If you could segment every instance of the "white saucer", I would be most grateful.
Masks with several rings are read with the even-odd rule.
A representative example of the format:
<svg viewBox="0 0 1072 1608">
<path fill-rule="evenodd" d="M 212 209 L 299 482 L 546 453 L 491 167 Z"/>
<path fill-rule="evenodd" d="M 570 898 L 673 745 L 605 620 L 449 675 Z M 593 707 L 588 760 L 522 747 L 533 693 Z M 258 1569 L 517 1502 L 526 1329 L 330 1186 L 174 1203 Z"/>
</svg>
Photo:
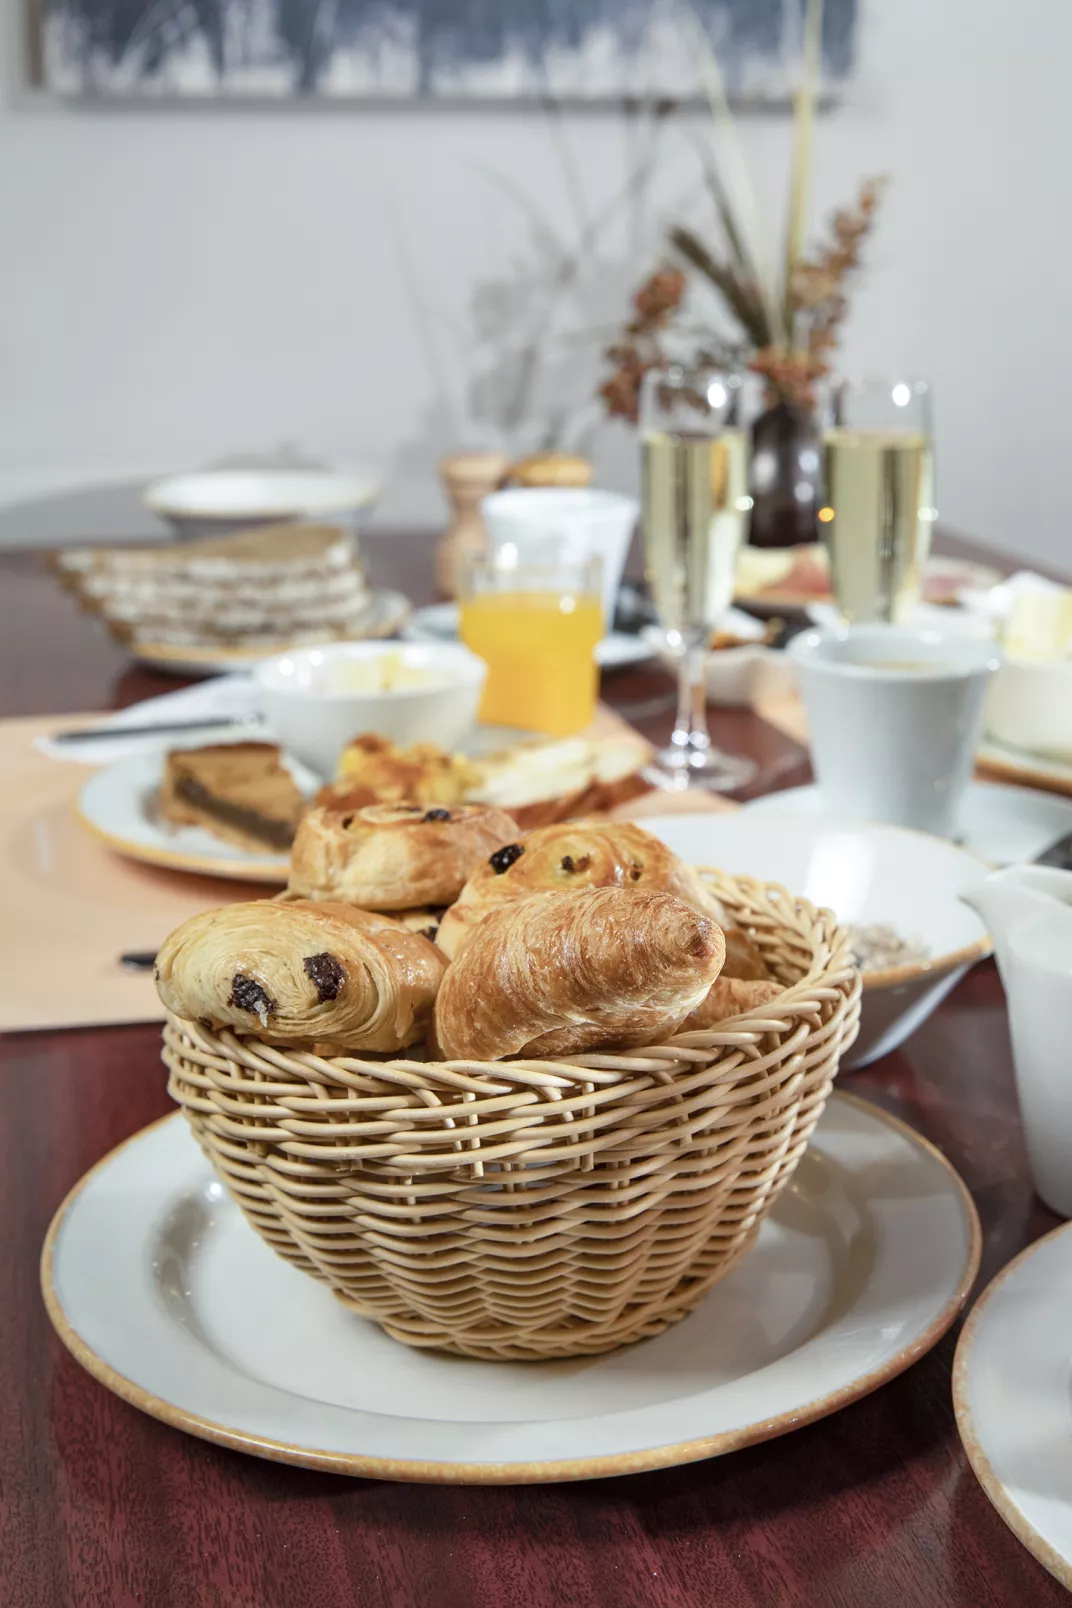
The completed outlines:
<svg viewBox="0 0 1072 1608">
<path fill-rule="evenodd" d="M 454 641 L 458 639 L 459 619 L 459 606 L 454 603 L 441 603 L 416 610 L 401 633 L 404 639 L 416 641 Z M 619 668 L 647 661 L 653 656 L 654 648 L 640 636 L 613 631 L 603 638 L 595 650 L 596 661 L 602 669 Z"/>
<path fill-rule="evenodd" d="M 1059 838 L 1072 830 L 1072 801 L 1030 788 L 987 782 L 973 782 L 966 793 L 959 844 L 993 865 L 1030 862 Z M 745 811 L 785 815 L 821 817 L 827 814 L 819 788 L 814 784 L 765 795 L 742 806 Z"/>
<path fill-rule="evenodd" d="M 1072 1586 L 1072 1224 L 1066 1224 L 1031 1245 L 998 1274 L 975 1306 L 960 1336 L 954 1364 L 953 1395 L 957 1424 L 970 1464 L 994 1507 L 1032 1554 L 1069 1590 Z"/>
<path fill-rule="evenodd" d="M 831 1413 L 898 1374 L 936 1343 L 959 1312 L 977 1271 L 981 1231 L 968 1191 L 938 1151 L 897 1120 L 853 1097 L 833 1095 L 795 1176 L 749 1254 L 687 1319 L 657 1338 L 601 1357 L 528 1364 L 478 1362 L 407 1348 L 341 1306 L 327 1288 L 277 1257 L 240 1216 L 177 1114 L 137 1135 L 98 1164 L 70 1194 L 52 1222 L 42 1258 L 42 1286 L 51 1321 L 76 1358 L 105 1385 L 143 1410 L 193 1434 L 268 1458 L 372 1477 L 447 1482 L 527 1482 L 594 1477 L 686 1462 L 771 1438 Z"/>
</svg>

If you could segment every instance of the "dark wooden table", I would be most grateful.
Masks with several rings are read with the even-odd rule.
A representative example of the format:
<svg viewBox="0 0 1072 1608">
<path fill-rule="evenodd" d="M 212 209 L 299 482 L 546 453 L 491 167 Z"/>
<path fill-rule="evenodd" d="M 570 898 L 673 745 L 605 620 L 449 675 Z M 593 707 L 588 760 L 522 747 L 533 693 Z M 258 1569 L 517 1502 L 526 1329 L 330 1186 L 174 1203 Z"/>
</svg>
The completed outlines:
<svg viewBox="0 0 1072 1608">
<path fill-rule="evenodd" d="M 82 1372 L 51 1331 L 38 1292 L 38 1253 L 51 1216 L 69 1188 L 106 1151 L 169 1108 L 154 1026 L 10 1035 L 0 1040 L 0 1604 L 8 1608 L 526 1608 L 628 1608 L 694 1605 L 698 1608 L 949 1608 L 1046 1608 L 1067 1596 L 997 1518 L 967 1465 L 954 1424 L 949 1383 L 956 1330 L 904 1375 L 832 1418 L 751 1450 L 673 1470 L 577 1485 L 500 1488 L 429 1487 L 346 1479 L 259 1461 L 183 1435 L 125 1405 Z M 986 1238 L 979 1286 L 1056 1219 L 1033 1197 L 1014 1096 L 1003 994 L 992 964 L 978 966 L 899 1053 L 844 1079 L 844 1086 L 893 1111 L 938 1144 L 965 1178 L 979 1209 Z M 0 555 L 0 713 L 9 714 L 109 709 L 176 685 L 132 667 L 44 573 L 39 555 Z M 805 755 L 750 714 L 711 711 L 715 739 L 758 759 L 761 790 L 806 779 Z M 603 695 L 653 737 L 665 738 L 672 715 L 672 687 L 656 667 L 608 676 Z M 373 578 L 424 600 L 430 584 L 429 539 L 386 534 L 367 543 Z"/>
</svg>

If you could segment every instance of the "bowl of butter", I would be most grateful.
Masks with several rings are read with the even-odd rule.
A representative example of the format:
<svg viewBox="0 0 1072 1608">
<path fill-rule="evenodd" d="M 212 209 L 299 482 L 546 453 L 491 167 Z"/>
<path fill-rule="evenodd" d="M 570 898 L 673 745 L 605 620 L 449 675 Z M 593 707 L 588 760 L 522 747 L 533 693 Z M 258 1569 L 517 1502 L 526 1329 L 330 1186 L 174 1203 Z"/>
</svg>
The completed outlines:
<svg viewBox="0 0 1072 1608">
<path fill-rule="evenodd" d="M 260 662 L 253 670 L 262 711 L 284 749 L 324 778 L 334 776 L 341 752 L 356 735 L 373 732 L 402 745 L 431 741 L 448 750 L 460 743 L 473 727 L 487 670 L 484 662 L 462 645 L 450 643 L 355 642 L 331 644 L 290 651 Z"/>
</svg>

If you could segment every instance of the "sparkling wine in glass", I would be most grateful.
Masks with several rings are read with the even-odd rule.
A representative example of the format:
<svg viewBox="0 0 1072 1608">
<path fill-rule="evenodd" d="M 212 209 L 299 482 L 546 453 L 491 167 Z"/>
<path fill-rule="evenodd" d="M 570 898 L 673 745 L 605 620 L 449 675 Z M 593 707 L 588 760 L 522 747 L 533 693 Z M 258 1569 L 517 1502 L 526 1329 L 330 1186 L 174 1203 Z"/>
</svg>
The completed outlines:
<svg viewBox="0 0 1072 1608">
<path fill-rule="evenodd" d="M 752 779 L 757 768 L 750 759 L 724 754 L 712 744 L 707 725 L 705 674 L 710 633 L 732 601 L 737 555 L 746 534 L 748 515 L 748 435 L 740 422 L 741 376 L 710 368 L 673 365 L 648 372 L 642 387 L 640 409 L 644 541 L 647 576 L 661 626 L 678 661 L 679 688 L 677 718 L 670 745 L 656 756 L 649 773 L 658 784 L 672 788 L 699 786 L 718 791 L 735 791 Z"/>
<path fill-rule="evenodd" d="M 934 462 L 930 388 L 926 381 L 893 378 L 858 381 L 835 380 L 827 397 L 823 436 L 825 501 L 818 514 L 829 553 L 833 594 L 842 616 L 850 623 L 905 622 L 920 600 L 934 521 Z"/>
</svg>

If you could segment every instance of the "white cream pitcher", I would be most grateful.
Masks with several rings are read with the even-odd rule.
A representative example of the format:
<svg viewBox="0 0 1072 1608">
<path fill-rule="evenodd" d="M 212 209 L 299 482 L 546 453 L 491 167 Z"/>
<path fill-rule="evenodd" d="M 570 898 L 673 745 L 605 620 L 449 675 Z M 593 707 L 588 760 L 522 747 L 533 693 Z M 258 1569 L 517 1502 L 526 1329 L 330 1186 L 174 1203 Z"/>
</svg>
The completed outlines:
<svg viewBox="0 0 1072 1608">
<path fill-rule="evenodd" d="M 1072 872 L 1038 865 L 1022 865 L 996 871 L 963 898 L 984 920 L 993 938 L 998 967 L 1007 996 L 1016 1079 L 1029 1157 L 1037 1193 L 1054 1212 L 1072 1218 Z"/>
</svg>

